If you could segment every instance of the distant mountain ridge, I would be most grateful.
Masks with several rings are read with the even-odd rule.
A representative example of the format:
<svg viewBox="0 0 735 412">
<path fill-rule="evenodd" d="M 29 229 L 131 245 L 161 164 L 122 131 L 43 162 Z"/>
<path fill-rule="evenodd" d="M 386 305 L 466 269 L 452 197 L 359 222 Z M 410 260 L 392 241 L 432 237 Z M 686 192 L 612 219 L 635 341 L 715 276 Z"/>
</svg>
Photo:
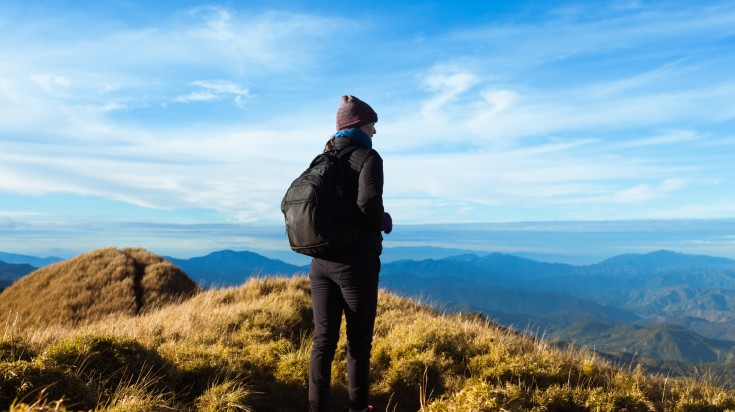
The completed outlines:
<svg viewBox="0 0 735 412">
<path fill-rule="evenodd" d="M 594 265 L 574 266 L 566 264 L 540 262 L 500 253 L 495 253 L 484 256 L 464 255 L 435 260 L 413 261 L 398 261 L 384 265 L 381 274 L 390 275 L 412 275 L 420 277 L 453 276 L 485 284 L 520 288 L 539 291 L 554 291 L 591 299 L 602 293 L 624 290 L 686 286 L 706 288 L 735 289 L 735 261 L 722 258 L 713 258 L 693 255 L 691 263 L 687 259 L 688 255 L 667 251 L 659 251 L 643 255 L 626 255 L 610 259 Z"/>
<path fill-rule="evenodd" d="M 17 280 L 26 275 L 34 271 L 36 268 L 28 264 L 22 263 L 24 264 L 7 263 L 3 261 L 0 261 L 0 291 L 9 286 Z"/>
<path fill-rule="evenodd" d="M 181 259 L 166 257 L 166 259 L 178 266 L 186 273 L 196 281 L 206 286 L 231 286 L 241 284 L 250 277 L 268 274 L 292 275 L 301 272 L 308 271 L 308 267 L 298 266 L 274 259 L 270 259 L 256 253 L 245 251 L 222 250 L 204 256 L 187 259 Z"/>
<path fill-rule="evenodd" d="M 56 262 L 62 261 L 63 259 L 56 257 L 48 257 L 42 258 L 34 256 L 4 252 L 0 252 L 0 261 L 7 263 L 16 264 L 28 264 L 36 268 L 40 268 Z"/>
<path fill-rule="evenodd" d="M 654 358 L 693 363 L 724 362 L 735 362 L 735 343 L 730 341 L 710 339 L 703 337 L 680 326 L 665 324 L 661 324 L 645 326 L 627 325 L 613 325 L 596 322 L 583 321 L 555 333 L 557 337 L 574 337 L 575 343 L 592 347 L 600 351 L 616 352 L 625 347 L 628 353 L 649 356 Z"/>
<path fill-rule="evenodd" d="M 602 266 L 611 266 L 627 268 L 643 268 L 655 266 L 661 269 L 666 269 L 697 266 L 716 267 L 735 267 L 735 260 L 719 257 L 715 257 L 704 255 L 693 255 L 664 250 L 657 251 L 645 254 L 628 254 L 620 255 L 604 260 L 597 265 Z"/>
<path fill-rule="evenodd" d="M 472 312 L 480 312 L 494 319 L 509 319 L 508 315 L 512 315 L 516 329 L 523 329 L 529 326 L 539 326 L 545 329 L 553 326 L 571 313 L 577 321 L 580 317 L 616 323 L 633 322 L 641 319 L 628 310 L 601 305 L 591 301 L 555 292 L 537 292 L 483 284 L 455 277 L 438 277 L 422 278 L 410 275 L 387 275 L 381 277 L 381 285 L 394 292 L 427 300 L 435 306 L 453 311 Z"/>
</svg>

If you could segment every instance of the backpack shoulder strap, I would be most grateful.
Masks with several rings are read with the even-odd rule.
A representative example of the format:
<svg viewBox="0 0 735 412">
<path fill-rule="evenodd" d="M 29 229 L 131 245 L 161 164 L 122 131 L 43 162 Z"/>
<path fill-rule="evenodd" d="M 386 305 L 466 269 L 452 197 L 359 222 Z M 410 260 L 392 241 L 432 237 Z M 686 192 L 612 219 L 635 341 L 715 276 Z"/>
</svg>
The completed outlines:
<svg viewBox="0 0 735 412">
<path fill-rule="evenodd" d="M 337 151 L 335 155 L 339 158 L 341 158 L 348 155 L 353 152 L 359 149 L 361 146 L 353 144 L 339 151 Z"/>
</svg>

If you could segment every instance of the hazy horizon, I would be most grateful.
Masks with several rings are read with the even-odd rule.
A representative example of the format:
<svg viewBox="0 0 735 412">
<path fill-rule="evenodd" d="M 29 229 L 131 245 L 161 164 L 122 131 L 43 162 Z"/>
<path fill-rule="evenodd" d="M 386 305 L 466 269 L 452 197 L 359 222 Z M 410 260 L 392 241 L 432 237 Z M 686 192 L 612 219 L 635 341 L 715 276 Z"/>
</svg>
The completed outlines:
<svg viewBox="0 0 735 412">
<path fill-rule="evenodd" d="M 397 225 L 391 234 L 385 236 L 384 244 L 386 248 L 409 247 L 434 247 L 482 252 L 498 252 L 523 255 L 539 260 L 551 260 L 563 263 L 580 264 L 596 263 L 610 257 L 627 253 L 646 253 L 664 249 L 682 253 L 708 255 L 735 259 L 735 219 L 712 219 L 706 220 L 675 220 L 583 221 L 485 223 L 417 225 Z M 143 247 L 155 253 L 180 258 L 200 256 L 219 250 L 246 250 L 297 264 L 304 264 L 309 259 L 290 251 L 283 225 L 205 224 L 174 224 L 89 222 L 84 224 L 48 227 L 0 227 L 0 251 L 42 257 L 54 256 L 65 258 L 97 248 L 110 246 L 125 247 Z"/>
</svg>

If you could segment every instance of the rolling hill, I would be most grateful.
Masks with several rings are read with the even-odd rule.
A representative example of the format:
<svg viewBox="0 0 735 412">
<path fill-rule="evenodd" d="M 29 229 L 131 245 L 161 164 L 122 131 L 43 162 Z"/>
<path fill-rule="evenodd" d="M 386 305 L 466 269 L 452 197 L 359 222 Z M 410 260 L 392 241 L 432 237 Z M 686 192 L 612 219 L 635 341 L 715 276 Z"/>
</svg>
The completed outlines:
<svg viewBox="0 0 735 412">
<path fill-rule="evenodd" d="M 35 271 L 19 280 L 0 294 L 0 313 L 26 325 L 63 325 L 72 326 L 120 313 L 131 315 L 136 315 L 166 304 L 178 301 L 198 292 L 196 284 L 171 263 L 142 249 L 124 249 L 106 248 L 92 251 L 69 260 L 56 263 Z"/>
</svg>

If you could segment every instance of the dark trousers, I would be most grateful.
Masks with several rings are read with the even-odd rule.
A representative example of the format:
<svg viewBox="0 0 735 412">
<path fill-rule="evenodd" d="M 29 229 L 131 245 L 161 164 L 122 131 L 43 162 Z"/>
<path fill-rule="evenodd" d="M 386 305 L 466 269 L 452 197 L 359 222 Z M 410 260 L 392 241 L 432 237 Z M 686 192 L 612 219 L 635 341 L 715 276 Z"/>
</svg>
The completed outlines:
<svg viewBox="0 0 735 412">
<path fill-rule="evenodd" d="M 347 371 L 350 411 L 358 411 L 366 409 L 368 405 L 370 356 L 375 318 L 376 314 L 380 263 L 379 255 L 375 252 L 367 250 L 357 250 L 348 257 L 337 262 L 313 258 L 309 272 L 315 327 L 309 369 L 309 411 L 328 411 L 331 376 L 331 367 L 338 341 L 342 316 L 343 312 L 346 319 L 347 355 Z"/>
</svg>

